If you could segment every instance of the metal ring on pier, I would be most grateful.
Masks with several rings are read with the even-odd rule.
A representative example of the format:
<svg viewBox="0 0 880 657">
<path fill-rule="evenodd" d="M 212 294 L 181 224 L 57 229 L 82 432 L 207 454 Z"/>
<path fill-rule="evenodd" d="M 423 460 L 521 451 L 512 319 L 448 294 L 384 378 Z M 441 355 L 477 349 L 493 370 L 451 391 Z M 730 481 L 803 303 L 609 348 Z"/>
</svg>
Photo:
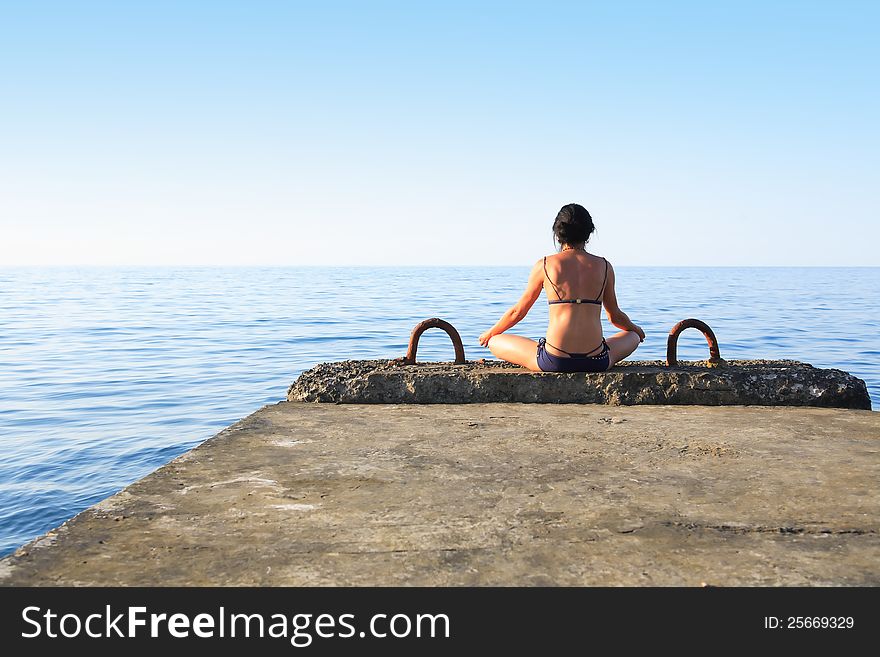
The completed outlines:
<svg viewBox="0 0 880 657">
<path fill-rule="evenodd" d="M 685 330 L 689 328 L 698 328 L 705 336 L 709 346 L 710 357 L 707 362 L 708 367 L 719 367 L 725 362 L 720 356 L 718 341 L 712 329 L 705 323 L 697 319 L 689 318 L 679 322 L 671 329 L 667 342 L 667 367 L 676 367 L 678 363 L 677 358 L 677 343 L 679 335 Z"/>
<path fill-rule="evenodd" d="M 432 318 L 421 322 L 415 326 L 411 334 L 410 340 L 406 356 L 402 360 L 401 362 L 408 365 L 416 363 L 416 354 L 420 335 L 430 328 L 439 328 L 445 331 L 450 337 L 452 341 L 455 353 L 455 364 L 465 364 L 465 356 L 463 344 L 460 336 L 458 332 L 450 323 L 438 318 Z"/>
</svg>

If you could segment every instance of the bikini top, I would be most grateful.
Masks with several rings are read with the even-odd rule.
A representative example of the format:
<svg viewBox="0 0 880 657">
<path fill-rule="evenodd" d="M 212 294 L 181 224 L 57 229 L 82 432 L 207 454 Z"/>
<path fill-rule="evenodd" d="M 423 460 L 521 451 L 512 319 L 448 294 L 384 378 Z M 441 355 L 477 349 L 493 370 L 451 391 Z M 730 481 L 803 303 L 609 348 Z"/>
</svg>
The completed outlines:
<svg viewBox="0 0 880 657">
<path fill-rule="evenodd" d="M 572 299 L 564 299 L 563 300 L 558 288 L 549 276 L 546 267 L 546 255 L 544 258 L 544 269 L 545 275 L 559 298 L 558 300 L 548 300 L 548 304 L 559 304 L 563 303 L 582 304 L 594 304 L 602 306 L 602 297 L 607 279 L 607 274 L 608 264 L 607 260 L 603 258 L 605 262 L 605 271 L 603 279 L 603 283 L 599 293 L 596 299 L 584 299 L 580 298 Z"/>
</svg>

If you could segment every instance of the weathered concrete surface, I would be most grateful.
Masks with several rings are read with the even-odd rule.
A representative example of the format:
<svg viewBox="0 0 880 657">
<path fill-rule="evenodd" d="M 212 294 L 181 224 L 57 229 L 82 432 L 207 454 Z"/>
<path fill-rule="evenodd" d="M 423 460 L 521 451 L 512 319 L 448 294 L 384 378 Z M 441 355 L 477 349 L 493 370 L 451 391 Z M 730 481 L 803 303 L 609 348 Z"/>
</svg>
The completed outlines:
<svg viewBox="0 0 880 657">
<path fill-rule="evenodd" d="M 263 409 L 0 562 L 2 584 L 153 585 L 701 585 L 880 585 L 880 414 L 861 411 L 754 407 L 631 406 L 504 404 L 370 406 L 281 403 Z"/>
<path fill-rule="evenodd" d="M 651 404 L 807 406 L 870 409 L 871 403 L 865 382 L 841 370 L 816 368 L 796 361 L 729 361 L 726 367 L 709 369 L 699 362 L 668 369 L 661 361 L 624 362 L 603 373 L 538 373 L 497 361 L 474 362 L 462 365 L 447 363 L 428 363 L 404 366 L 388 360 L 370 361 L 361 360 L 321 364 L 303 373 L 289 389 L 288 400 L 293 401 L 351 403 L 477 403 L 500 402 L 549 403 L 596 403 L 618 405 Z"/>
</svg>

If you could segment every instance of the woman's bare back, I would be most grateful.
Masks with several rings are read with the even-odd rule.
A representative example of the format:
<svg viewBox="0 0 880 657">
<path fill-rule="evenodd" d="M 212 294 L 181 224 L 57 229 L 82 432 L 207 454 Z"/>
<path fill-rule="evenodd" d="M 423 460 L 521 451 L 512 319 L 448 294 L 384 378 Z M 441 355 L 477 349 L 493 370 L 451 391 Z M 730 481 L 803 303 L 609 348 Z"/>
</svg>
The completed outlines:
<svg viewBox="0 0 880 657">
<path fill-rule="evenodd" d="M 603 337 L 601 319 L 602 299 L 607 281 L 608 263 L 604 258 L 590 254 L 580 249 L 567 249 L 545 259 L 546 276 L 544 282 L 544 290 L 549 302 L 549 321 L 546 336 L 547 348 L 550 353 L 562 356 L 567 355 L 561 351 L 573 353 L 588 353 L 601 347 Z M 580 303 L 551 303 L 561 300 L 580 300 Z"/>
</svg>

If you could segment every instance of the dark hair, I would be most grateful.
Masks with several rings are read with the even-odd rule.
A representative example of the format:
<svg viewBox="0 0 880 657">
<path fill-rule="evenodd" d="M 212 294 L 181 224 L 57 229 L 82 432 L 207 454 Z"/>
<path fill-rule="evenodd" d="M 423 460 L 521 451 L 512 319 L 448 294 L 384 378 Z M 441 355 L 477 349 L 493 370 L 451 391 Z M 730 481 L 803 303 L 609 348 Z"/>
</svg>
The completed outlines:
<svg viewBox="0 0 880 657">
<path fill-rule="evenodd" d="M 562 245 L 568 245 L 586 243 L 595 229 L 591 215 L 584 207 L 578 204 L 572 203 L 562 207 L 553 224 L 554 241 Z"/>
</svg>

